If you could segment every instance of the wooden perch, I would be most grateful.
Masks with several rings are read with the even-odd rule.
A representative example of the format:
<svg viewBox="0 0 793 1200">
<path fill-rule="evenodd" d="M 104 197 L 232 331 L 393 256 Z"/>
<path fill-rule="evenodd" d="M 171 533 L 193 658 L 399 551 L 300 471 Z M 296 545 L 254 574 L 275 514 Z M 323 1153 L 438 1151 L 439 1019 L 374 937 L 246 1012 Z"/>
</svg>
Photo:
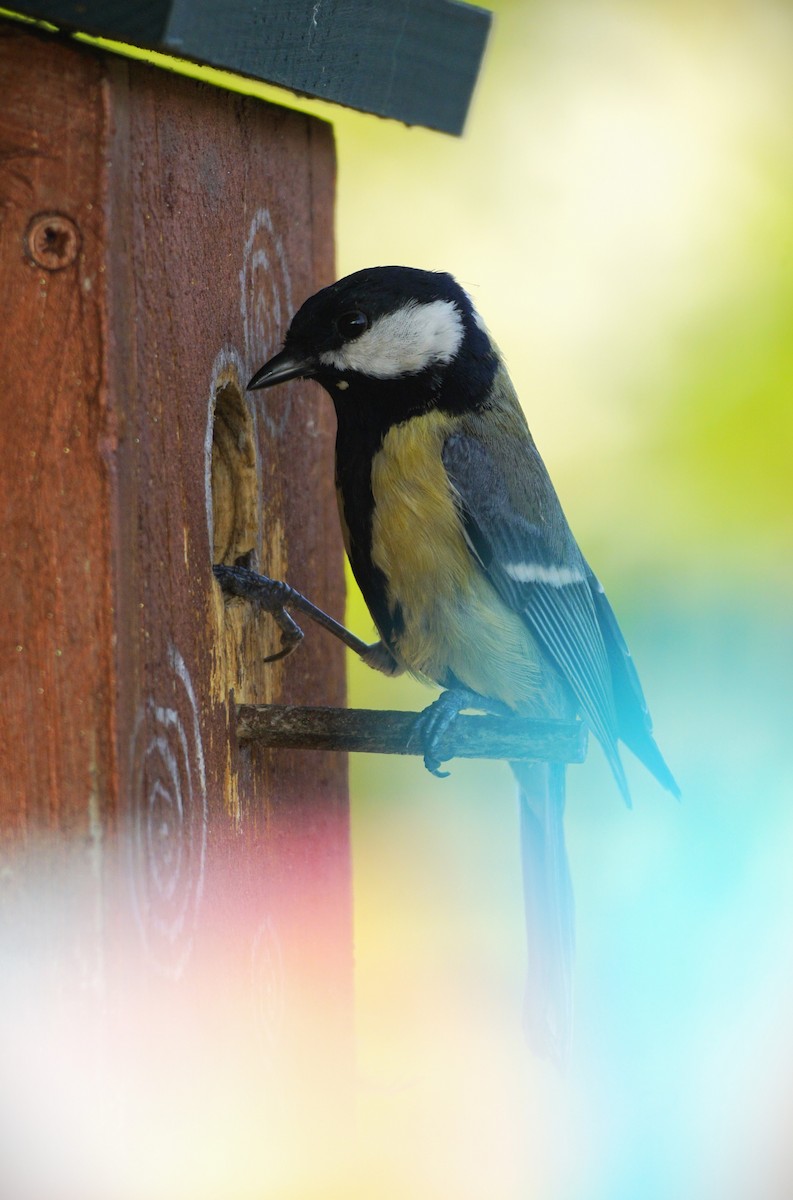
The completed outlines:
<svg viewBox="0 0 793 1200">
<path fill-rule="evenodd" d="M 422 754 L 420 739 L 412 737 L 418 713 L 402 711 L 244 704 L 237 707 L 237 735 L 240 743 L 256 743 L 272 748 L 328 750 L 389 754 Z M 446 760 L 456 757 L 579 763 L 585 759 L 587 740 L 585 728 L 580 722 L 543 721 L 517 717 L 459 716 L 441 742 L 441 757 Z"/>
</svg>

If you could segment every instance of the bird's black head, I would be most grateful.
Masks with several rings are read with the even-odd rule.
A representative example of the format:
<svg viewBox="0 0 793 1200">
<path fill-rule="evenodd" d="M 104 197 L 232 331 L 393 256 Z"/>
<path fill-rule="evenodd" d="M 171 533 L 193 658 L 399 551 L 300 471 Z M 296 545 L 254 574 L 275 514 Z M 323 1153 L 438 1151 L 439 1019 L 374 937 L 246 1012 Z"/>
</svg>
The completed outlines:
<svg viewBox="0 0 793 1200">
<path fill-rule="evenodd" d="M 293 378 L 316 378 L 329 392 L 339 414 L 365 420 L 372 408 L 391 422 L 434 407 L 456 411 L 476 406 L 486 396 L 497 367 L 496 353 L 468 295 L 450 275 L 397 266 L 368 268 L 342 279 L 309 298 L 295 315 L 285 338 L 284 349 L 254 375 L 248 388 L 265 388 Z"/>
</svg>

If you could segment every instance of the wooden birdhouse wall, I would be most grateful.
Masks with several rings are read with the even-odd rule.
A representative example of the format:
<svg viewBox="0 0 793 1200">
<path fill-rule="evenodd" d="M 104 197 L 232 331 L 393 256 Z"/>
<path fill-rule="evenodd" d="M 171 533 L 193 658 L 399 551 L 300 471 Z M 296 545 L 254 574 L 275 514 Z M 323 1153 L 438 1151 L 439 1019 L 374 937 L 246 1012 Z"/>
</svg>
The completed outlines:
<svg viewBox="0 0 793 1200">
<path fill-rule="evenodd" d="M 235 732 L 235 702 L 344 703 L 343 652 L 332 639 L 311 633 L 293 658 L 269 666 L 261 660 L 279 646 L 275 623 L 240 602 L 225 605 L 210 568 L 241 555 L 343 614 L 342 554 L 333 491 L 331 409 L 313 384 L 290 384 L 260 400 L 246 395 L 245 381 L 279 345 L 295 307 L 333 277 L 334 151 L 331 130 L 318 121 L 69 42 L 5 26 L 0 37 L 0 414 L 0 665 L 0 937 L 28 962 L 34 1012 L 48 999 L 85 1044 L 112 1092 L 129 1074 L 106 1069 L 117 1060 L 158 1064 L 156 1091 L 182 1100 L 188 1064 L 203 1060 L 256 1082 L 271 1115 L 291 1096 L 303 1113 L 341 1085 L 350 1059 L 352 958 L 346 762 L 344 756 L 239 748 Z M 0 984 L 13 992 L 24 1010 L 25 984 Z"/>
</svg>

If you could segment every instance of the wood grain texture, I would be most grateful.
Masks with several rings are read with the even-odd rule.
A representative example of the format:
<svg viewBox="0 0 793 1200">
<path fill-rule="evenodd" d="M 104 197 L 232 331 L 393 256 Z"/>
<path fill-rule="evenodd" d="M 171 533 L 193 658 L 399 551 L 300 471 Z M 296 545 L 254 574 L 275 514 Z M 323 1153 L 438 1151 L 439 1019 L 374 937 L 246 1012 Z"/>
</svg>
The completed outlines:
<svg viewBox="0 0 793 1200">
<path fill-rule="evenodd" d="M 45 0 L 17 0 L 14 10 L 58 25 L 144 46 L 253 77 L 379 115 L 456 134 L 462 133 L 493 16 L 484 9 L 450 0 L 404 0 L 399 5 L 382 0 L 273 0 L 264 3 L 247 0 L 155 0 L 144 5 L 96 0 L 49 3 Z"/>
<path fill-rule="evenodd" d="M 2 219 L 0 226 L 0 354 L 3 366 L 0 393 L 0 514 L 3 536 L 0 552 L 0 687 L 3 699 L 0 727 L 0 827 L 6 837 L 29 828 L 88 834 L 90 814 L 112 803 L 115 767 L 109 510 L 110 490 L 105 448 L 109 424 L 108 399 L 103 374 L 105 319 L 100 283 L 105 266 L 106 220 L 102 200 L 104 126 L 103 73 L 100 62 L 73 54 L 54 56 L 13 32 L 0 41 L 0 156 Z M 70 266 L 54 271 L 40 268 L 27 253 L 26 230 L 35 216 L 55 212 L 67 214 L 79 231 L 80 251 Z M 22 50 L 34 46 L 40 86 L 30 88 L 30 69 Z"/>
<path fill-rule="evenodd" d="M 237 750 L 231 690 L 254 702 L 344 704 L 343 650 L 327 638 L 313 637 L 286 663 L 267 668 L 260 661 L 274 646 L 271 621 L 226 605 L 213 578 L 212 436 L 216 397 L 233 395 L 245 417 L 256 507 L 244 517 L 255 563 L 288 576 L 338 614 L 343 612 L 343 560 L 333 489 L 333 412 L 314 385 L 290 385 L 265 405 L 249 403 L 244 382 L 279 344 L 294 308 L 333 277 L 334 150 L 330 130 L 317 121 L 56 39 L 1 26 L 0 196 L 2 528 L 0 654 L 0 829 L 6 845 L 0 869 L 0 947 L 30 909 L 29 863 L 59 881 L 55 907 L 76 896 L 68 931 L 48 910 L 39 944 L 60 961 L 85 965 L 62 991 L 95 998 L 97 1027 L 123 1027 L 132 1055 L 148 1063 L 150 1026 L 202 1011 L 195 1037 L 170 1066 L 168 1078 L 193 1077 L 195 1045 L 212 1047 L 223 1029 L 235 1028 L 235 1067 L 252 1087 L 263 1070 L 291 1087 L 297 1062 L 312 1064 L 298 1088 L 301 1103 L 325 1104 L 324 1083 L 344 1077 L 351 1062 L 352 940 L 346 761 L 343 756 Z M 26 252 L 26 229 L 40 214 L 60 214 L 79 235 L 77 258 L 59 270 L 41 269 Z M 147 1022 L 128 1010 L 136 995 L 154 1010 Z M 53 225 L 48 253 L 60 254 L 59 225 Z M 272 1086 L 273 1122 L 284 1097 Z"/>
</svg>

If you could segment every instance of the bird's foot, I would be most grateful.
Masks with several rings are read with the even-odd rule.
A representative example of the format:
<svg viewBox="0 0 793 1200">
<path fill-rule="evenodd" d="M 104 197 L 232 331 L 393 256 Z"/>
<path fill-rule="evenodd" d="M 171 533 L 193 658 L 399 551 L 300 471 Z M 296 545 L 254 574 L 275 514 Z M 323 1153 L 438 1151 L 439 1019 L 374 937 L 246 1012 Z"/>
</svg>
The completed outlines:
<svg viewBox="0 0 793 1200">
<path fill-rule="evenodd" d="M 303 639 L 303 631 L 286 611 L 285 606 L 293 595 L 293 589 L 285 582 L 273 580 L 241 565 L 215 564 L 212 569 L 225 595 L 241 597 L 273 616 L 281 632 L 281 650 L 264 658 L 263 662 L 273 662 L 285 657 L 294 651 Z"/>
<path fill-rule="evenodd" d="M 476 709 L 497 715 L 507 715 L 510 710 L 500 702 L 486 698 L 470 689 L 455 686 L 446 690 L 431 704 L 420 713 L 414 725 L 410 741 L 420 740 L 423 749 L 424 763 L 427 770 L 438 778 L 447 778 L 450 772 L 440 770 L 443 758 L 440 752 L 440 745 L 445 735 L 461 712 L 467 709 Z"/>
</svg>

